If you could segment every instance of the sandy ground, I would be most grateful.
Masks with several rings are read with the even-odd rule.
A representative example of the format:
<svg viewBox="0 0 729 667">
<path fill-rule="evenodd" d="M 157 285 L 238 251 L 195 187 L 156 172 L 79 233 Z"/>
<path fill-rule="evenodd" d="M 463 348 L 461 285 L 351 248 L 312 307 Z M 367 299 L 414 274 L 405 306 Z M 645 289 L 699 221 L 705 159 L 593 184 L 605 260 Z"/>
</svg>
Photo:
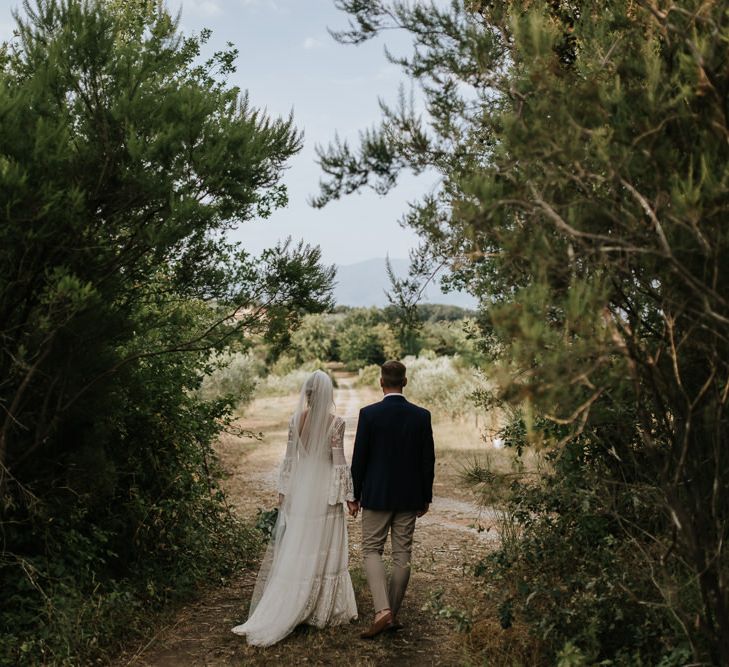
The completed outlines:
<svg viewBox="0 0 729 667">
<path fill-rule="evenodd" d="M 439 482 L 436 470 L 436 496 L 428 514 L 417 522 L 413 559 L 413 573 L 400 617 L 406 628 L 368 641 L 358 636 L 370 623 L 373 607 L 361 566 L 361 539 L 360 520 L 349 519 L 350 565 L 360 618 L 349 626 L 317 630 L 303 626 L 277 645 L 264 649 L 248 646 L 244 639 L 231 633 L 230 629 L 245 620 L 256 574 L 255 570 L 244 572 L 224 588 L 213 589 L 180 610 L 170 622 L 139 646 L 131 647 L 116 664 L 142 666 L 219 665 L 472 665 L 465 635 L 459 631 L 445 609 L 449 607 L 469 614 L 473 589 L 469 566 L 491 549 L 496 538 L 493 513 L 464 500 L 464 492 Z M 248 408 L 239 426 L 264 434 L 261 442 L 225 435 L 217 447 L 227 478 L 224 485 L 231 507 L 243 517 L 254 518 L 258 509 L 275 506 L 278 468 L 285 451 L 287 425 L 296 397 L 259 399 Z M 338 413 L 346 418 L 345 451 L 350 461 L 359 407 L 380 398 L 374 391 L 354 388 L 351 377 L 341 376 L 335 398 Z"/>
</svg>

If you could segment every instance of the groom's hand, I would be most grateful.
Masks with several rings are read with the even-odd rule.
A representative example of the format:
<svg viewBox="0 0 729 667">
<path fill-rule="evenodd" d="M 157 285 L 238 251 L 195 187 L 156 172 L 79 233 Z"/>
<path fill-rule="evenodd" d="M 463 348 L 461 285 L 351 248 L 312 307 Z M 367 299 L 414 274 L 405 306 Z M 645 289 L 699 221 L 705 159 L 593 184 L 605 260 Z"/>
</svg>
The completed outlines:
<svg viewBox="0 0 729 667">
<path fill-rule="evenodd" d="M 423 516 L 428 512 L 429 508 L 429 503 L 427 503 L 424 508 L 416 513 L 417 518 L 419 518 Z"/>
<path fill-rule="evenodd" d="M 347 504 L 349 512 L 352 517 L 356 518 L 358 514 L 360 509 L 360 505 L 359 501 L 347 501 Z"/>
</svg>

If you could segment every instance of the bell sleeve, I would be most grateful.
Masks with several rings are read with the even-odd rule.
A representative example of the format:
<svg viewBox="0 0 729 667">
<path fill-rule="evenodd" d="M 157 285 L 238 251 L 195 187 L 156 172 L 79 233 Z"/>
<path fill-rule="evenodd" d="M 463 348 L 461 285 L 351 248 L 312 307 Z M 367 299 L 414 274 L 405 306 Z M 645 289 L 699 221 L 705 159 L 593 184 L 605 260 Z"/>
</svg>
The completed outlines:
<svg viewBox="0 0 729 667">
<path fill-rule="evenodd" d="M 345 458 L 343 446 L 343 441 L 345 426 L 345 421 L 339 418 L 334 427 L 331 440 L 332 462 L 332 470 L 330 483 L 328 504 L 333 505 L 354 500 L 353 485 L 351 472 Z"/>
<path fill-rule="evenodd" d="M 279 493 L 284 495 L 288 494 L 290 481 L 292 472 L 295 453 L 294 434 L 294 425 L 293 418 L 289 424 L 287 445 L 285 457 L 282 462 L 279 470 L 278 489 Z"/>
</svg>

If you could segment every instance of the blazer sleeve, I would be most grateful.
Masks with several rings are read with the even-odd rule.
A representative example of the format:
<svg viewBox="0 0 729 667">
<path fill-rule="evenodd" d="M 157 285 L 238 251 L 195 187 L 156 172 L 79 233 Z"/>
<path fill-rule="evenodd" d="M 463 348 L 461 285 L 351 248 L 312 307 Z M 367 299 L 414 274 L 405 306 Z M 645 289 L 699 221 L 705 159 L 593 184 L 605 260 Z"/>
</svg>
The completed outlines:
<svg viewBox="0 0 729 667">
<path fill-rule="evenodd" d="M 435 456 L 431 417 L 430 412 L 426 412 L 425 428 L 423 438 L 423 466 L 422 493 L 426 503 L 432 503 L 434 475 L 435 469 Z"/>
<path fill-rule="evenodd" d="M 361 500 L 362 490 L 365 478 L 369 454 L 370 436 L 370 431 L 364 409 L 361 409 L 359 413 L 352 460 L 351 469 L 353 484 L 353 494 L 356 501 Z"/>
</svg>

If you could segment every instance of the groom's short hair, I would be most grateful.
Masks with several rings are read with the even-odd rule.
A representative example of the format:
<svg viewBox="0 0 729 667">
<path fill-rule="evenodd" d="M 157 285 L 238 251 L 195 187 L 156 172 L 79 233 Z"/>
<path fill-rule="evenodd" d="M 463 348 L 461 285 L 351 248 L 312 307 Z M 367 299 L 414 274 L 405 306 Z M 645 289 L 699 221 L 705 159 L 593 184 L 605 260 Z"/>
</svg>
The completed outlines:
<svg viewBox="0 0 729 667">
<path fill-rule="evenodd" d="M 406 369 L 405 365 L 398 361 L 394 360 L 384 362 L 381 367 L 381 373 L 382 383 L 385 387 L 392 388 L 398 388 L 404 386 L 406 375 Z"/>
</svg>

